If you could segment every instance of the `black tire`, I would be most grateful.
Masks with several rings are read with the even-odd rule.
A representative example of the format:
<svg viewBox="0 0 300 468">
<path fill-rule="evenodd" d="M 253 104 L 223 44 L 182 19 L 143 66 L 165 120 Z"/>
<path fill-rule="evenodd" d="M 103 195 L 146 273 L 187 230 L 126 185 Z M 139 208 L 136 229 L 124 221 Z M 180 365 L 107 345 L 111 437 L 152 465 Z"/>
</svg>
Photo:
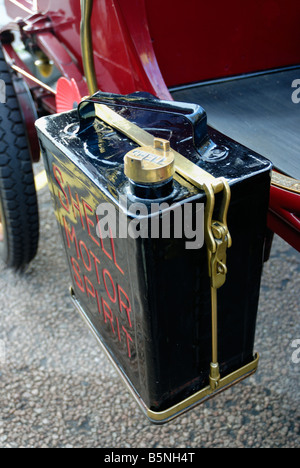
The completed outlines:
<svg viewBox="0 0 300 468">
<path fill-rule="evenodd" d="M 0 105 L 0 256 L 7 266 L 16 269 L 22 269 L 32 261 L 37 252 L 39 236 L 39 224 L 38 205 L 32 165 L 25 126 L 14 88 L 12 76 L 3 54 L 2 48 L 0 43 L 0 79 L 4 80 L 6 87 L 6 103 Z"/>
</svg>

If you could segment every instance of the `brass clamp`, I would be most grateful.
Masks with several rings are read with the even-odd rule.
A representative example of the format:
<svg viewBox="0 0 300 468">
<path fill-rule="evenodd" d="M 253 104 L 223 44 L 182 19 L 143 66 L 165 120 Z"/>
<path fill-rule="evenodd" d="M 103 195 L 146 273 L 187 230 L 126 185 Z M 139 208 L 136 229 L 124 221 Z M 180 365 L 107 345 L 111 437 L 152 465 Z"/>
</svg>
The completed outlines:
<svg viewBox="0 0 300 468">
<path fill-rule="evenodd" d="M 218 219 L 213 219 L 215 208 L 215 193 L 213 185 L 207 184 L 204 187 L 207 198 L 205 213 L 205 238 L 208 256 L 208 267 L 211 285 L 212 333 L 212 361 L 210 365 L 210 386 L 212 391 L 217 390 L 220 380 L 220 376 L 218 360 L 218 338 L 217 327 L 218 317 L 217 294 L 217 290 L 225 284 L 227 272 L 227 249 L 231 247 L 232 242 L 227 223 L 227 217 L 231 196 L 230 188 L 228 182 L 223 178 L 218 180 L 223 186 L 222 194 L 223 196 Z"/>
</svg>

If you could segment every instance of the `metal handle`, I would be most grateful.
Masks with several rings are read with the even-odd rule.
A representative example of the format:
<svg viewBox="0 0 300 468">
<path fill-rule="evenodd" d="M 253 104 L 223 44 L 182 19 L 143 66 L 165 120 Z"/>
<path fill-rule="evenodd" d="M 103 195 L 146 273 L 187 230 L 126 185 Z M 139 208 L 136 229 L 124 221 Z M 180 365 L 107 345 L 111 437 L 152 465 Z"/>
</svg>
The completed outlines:
<svg viewBox="0 0 300 468">
<path fill-rule="evenodd" d="M 215 195 L 212 185 L 205 186 L 205 191 L 207 196 L 207 200 L 205 214 L 205 236 L 208 255 L 208 267 L 211 284 L 211 312 L 212 334 L 212 360 L 210 366 L 210 385 L 212 392 L 218 388 L 220 380 L 220 376 L 218 358 L 218 338 L 217 334 L 218 324 L 217 290 L 225 284 L 227 274 L 226 257 L 227 248 L 231 247 L 232 241 L 227 224 L 227 216 L 231 197 L 231 193 L 229 185 L 225 179 L 221 179 L 223 184 L 223 197 L 218 220 L 213 220 L 215 204 Z"/>
</svg>

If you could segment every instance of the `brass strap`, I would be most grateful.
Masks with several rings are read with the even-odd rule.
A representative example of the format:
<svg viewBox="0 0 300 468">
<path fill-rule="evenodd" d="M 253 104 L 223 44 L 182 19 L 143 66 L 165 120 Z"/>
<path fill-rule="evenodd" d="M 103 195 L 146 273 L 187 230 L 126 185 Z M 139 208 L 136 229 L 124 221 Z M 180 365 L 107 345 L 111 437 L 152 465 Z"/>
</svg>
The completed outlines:
<svg viewBox="0 0 300 468">
<path fill-rule="evenodd" d="M 217 290 L 225 284 L 227 272 L 226 257 L 227 248 L 231 247 L 232 241 L 227 224 L 227 217 L 231 196 L 230 188 L 228 182 L 223 178 L 223 198 L 218 219 L 213 219 L 215 208 L 215 194 L 211 186 L 206 186 L 205 190 L 207 197 L 207 202 L 205 212 L 205 238 L 208 254 L 208 267 L 210 279 L 211 297 L 212 342 L 212 360 L 210 366 L 210 387 L 213 392 L 219 387 L 220 380 L 220 376 L 218 360 L 218 317 Z"/>
<path fill-rule="evenodd" d="M 211 281 L 212 334 L 212 361 L 210 367 L 210 386 L 212 391 L 215 391 L 219 385 L 220 379 L 217 344 L 218 344 L 217 329 L 217 290 L 225 283 L 227 270 L 226 261 L 226 250 L 231 246 L 232 242 L 227 223 L 227 215 L 231 197 L 231 192 L 228 182 L 223 178 L 215 178 L 179 153 L 173 150 L 175 157 L 175 171 L 199 189 L 206 191 L 207 201 L 205 211 L 205 238 L 208 254 L 208 268 Z M 96 117 L 105 122 L 110 126 L 119 131 L 125 135 L 140 146 L 155 147 L 155 137 L 143 129 L 124 118 L 104 104 L 95 103 L 95 113 Z M 223 192 L 223 198 L 218 219 L 214 219 L 215 205 L 215 194 Z"/>
</svg>

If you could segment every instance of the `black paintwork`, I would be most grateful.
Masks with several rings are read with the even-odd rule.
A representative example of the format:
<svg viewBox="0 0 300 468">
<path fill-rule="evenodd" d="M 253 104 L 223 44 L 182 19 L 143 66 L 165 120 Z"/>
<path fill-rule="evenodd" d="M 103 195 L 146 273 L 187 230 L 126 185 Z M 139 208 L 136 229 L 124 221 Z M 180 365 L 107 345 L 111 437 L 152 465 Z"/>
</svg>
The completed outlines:
<svg viewBox="0 0 300 468">
<path fill-rule="evenodd" d="M 140 199 L 132 193 L 129 182 L 123 172 L 123 159 L 126 153 L 136 146 L 124 136 L 93 117 L 93 102 L 98 101 L 106 104 L 158 137 L 169 139 L 172 147 L 215 176 L 228 178 L 232 192 L 228 222 L 233 244 L 228 253 L 228 272 L 226 284 L 218 291 L 219 309 L 218 314 L 219 356 L 221 376 L 235 370 L 252 360 L 266 227 L 266 219 L 269 196 L 271 163 L 267 160 L 207 126 L 205 112 L 200 106 L 160 101 L 150 96 L 139 93 L 131 96 L 122 96 L 99 93 L 74 111 L 41 119 L 36 123 L 56 212 L 60 225 L 76 297 L 112 357 L 147 406 L 152 410 L 161 411 L 180 401 L 208 384 L 209 365 L 211 360 L 211 309 L 206 247 L 193 251 L 185 248 L 186 239 L 131 239 L 115 239 L 114 244 L 105 238 L 102 245 L 96 233 L 96 207 L 103 202 L 111 202 L 120 214 L 124 211 L 119 202 L 120 196 L 128 195 L 128 205 Z M 195 210 L 196 203 L 206 203 L 205 194 L 177 176 L 173 184 L 173 189 L 166 199 L 170 203 L 192 203 Z M 118 285 L 125 291 L 132 306 L 128 316 L 124 308 L 120 311 L 116 290 Z M 99 308 L 95 290 L 111 309 L 113 321 Z M 86 221 L 81 199 L 88 203 L 92 211 L 87 213 L 90 223 Z M 74 201 L 80 202 L 82 221 L 77 207 L 72 210 L 69 186 Z M 68 223 L 70 249 L 63 219 Z M 127 224 L 135 217 L 127 213 Z M 63 207 L 69 199 L 69 213 Z M 111 274 L 114 286 L 109 279 L 106 269 Z M 53 173 L 53 164 L 60 170 Z M 86 252 L 80 239 L 90 253 Z M 84 275 L 89 279 L 85 284 Z M 151 200 L 145 203 L 150 207 Z M 125 295 L 120 296 L 126 302 Z"/>
</svg>

